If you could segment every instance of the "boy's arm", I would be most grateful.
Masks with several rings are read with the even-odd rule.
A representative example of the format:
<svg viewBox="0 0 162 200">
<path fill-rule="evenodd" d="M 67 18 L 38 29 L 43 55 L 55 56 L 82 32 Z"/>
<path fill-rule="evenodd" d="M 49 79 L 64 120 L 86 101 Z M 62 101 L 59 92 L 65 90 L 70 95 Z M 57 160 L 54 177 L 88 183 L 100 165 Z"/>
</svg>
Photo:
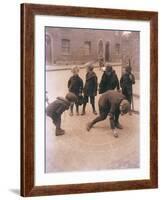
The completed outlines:
<svg viewBox="0 0 162 200">
<path fill-rule="evenodd" d="M 56 111 L 55 112 L 59 115 L 60 115 L 66 110 L 68 110 L 68 107 L 64 105 L 60 104 L 59 106 L 58 104 Z"/>
<path fill-rule="evenodd" d="M 123 88 L 123 74 L 120 80 L 120 87 Z"/>
<path fill-rule="evenodd" d="M 104 72 L 101 78 L 101 80 L 99 84 L 99 93 L 102 93 L 103 91 L 103 89 L 105 81 L 105 74 Z"/>
<path fill-rule="evenodd" d="M 68 88 L 70 88 L 71 82 L 71 77 L 68 81 Z"/>
<path fill-rule="evenodd" d="M 115 103 L 111 103 L 110 111 L 109 112 L 110 116 L 114 116 L 116 108 L 117 105 Z"/>
<path fill-rule="evenodd" d="M 118 91 L 119 89 L 120 91 L 119 82 L 117 75 L 115 74 L 117 86 L 116 85 Z"/>
<path fill-rule="evenodd" d="M 82 94 L 83 88 L 83 81 L 84 80 L 80 79 L 80 84 L 79 93 Z"/>
<path fill-rule="evenodd" d="M 135 76 L 132 74 L 131 73 L 132 77 L 132 84 L 135 84 Z"/>
<path fill-rule="evenodd" d="M 98 82 L 97 76 L 95 76 L 95 88 L 94 92 L 95 90 L 95 95 L 97 95 Z"/>
<path fill-rule="evenodd" d="M 114 137 L 118 137 L 118 134 L 116 130 L 115 121 L 115 116 L 116 104 L 112 104 L 112 106 L 111 106 L 109 115 L 110 117 L 109 118 L 110 122 L 110 126 L 112 130 Z"/>
</svg>

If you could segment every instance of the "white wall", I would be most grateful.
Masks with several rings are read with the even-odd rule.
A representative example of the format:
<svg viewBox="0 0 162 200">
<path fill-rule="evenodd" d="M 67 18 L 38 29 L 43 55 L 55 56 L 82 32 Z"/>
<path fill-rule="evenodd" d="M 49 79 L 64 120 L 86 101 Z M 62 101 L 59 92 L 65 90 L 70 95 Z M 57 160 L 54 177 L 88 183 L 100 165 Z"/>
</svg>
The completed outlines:
<svg viewBox="0 0 162 200">
<path fill-rule="evenodd" d="M 20 177 L 19 173 L 20 153 L 19 140 L 20 132 L 19 128 L 20 124 L 19 122 L 20 116 L 20 71 L 19 67 L 20 63 L 20 31 L 19 22 L 20 20 L 19 15 L 20 11 L 19 4 L 24 2 L 17 0 L 2 0 L 0 7 L 0 72 L 0 90 L 1 94 L 0 103 L 0 132 L 1 136 L 0 141 L 0 193 L 1 199 L 17 200 L 18 199 L 23 199 L 17 194 L 19 189 L 19 179 Z M 162 27 L 160 24 L 162 21 L 162 4 L 160 0 L 108 0 L 41 0 L 39 1 L 24 1 L 27 2 L 69 5 L 84 6 L 96 7 L 119 8 L 126 9 L 149 10 L 159 11 L 159 37 L 162 33 Z M 142 199 L 142 198 L 150 200 L 155 199 L 161 199 L 159 195 L 162 195 L 162 174 L 160 169 L 159 172 L 159 189 L 134 191 L 113 192 L 105 193 L 89 194 L 48 197 L 39 197 L 35 199 L 57 199 L 64 200 L 73 199 L 78 200 L 82 199 L 95 200 L 100 199 L 104 200 L 109 199 L 115 200 L 120 199 Z M 160 144 L 160 140 L 162 141 L 160 130 L 162 130 L 162 126 L 160 124 L 159 135 L 159 156 L 162 152 L 162 145 Z M 161 59 L 159 59 L 159 78 L 162 73 L 161 67 Z M 162 158 L 159 158 L 159 170 L 162 166 Z M 159 121 L 162 125 L 162 114 L 160 114 Z M 162 108 L 159 98 L 159 112 Z M 160 46 L 159 48 L 159 56 L 162 52 Z M 159 82 L 159 87 L 162 83 L 162 78 Z M 159 43 L 161 46 L 161 38 L 159 38 Z M 160 96 L 162 99 L 162 94 L 159 89 Z"/>
</svg>

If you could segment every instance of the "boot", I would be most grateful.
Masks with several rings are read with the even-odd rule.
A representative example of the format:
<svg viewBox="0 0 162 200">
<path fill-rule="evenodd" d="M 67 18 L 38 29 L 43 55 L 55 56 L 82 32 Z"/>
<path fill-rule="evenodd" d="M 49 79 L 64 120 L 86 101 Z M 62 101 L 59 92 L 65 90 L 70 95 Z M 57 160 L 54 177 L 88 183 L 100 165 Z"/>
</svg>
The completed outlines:
<svg viewBox="0 0 162 200">
<path fill-rule="evenodd" d="M 64 135 L 65 133 L 65 131 L 64 130 L 60 128 L 61 129 L 56 129 L 55 134 L 57 136 Z"/>
<path fill-rule="evenodd" d="M 79 116 L 79 106 L 77 106 L 76 109 L 76 115 Z"/>
<path fill-rule="evenodd" d="M 70 111 L 69 115 L 72 116 L 73 116 L 73 105 L 70 106 Z"/>
<path fill-rule="evenodd" d="M 93 114 L 97 115 L 97 113 L 94 109 Z"/>
<path fill-rule="evenodd" d="M 83 109 L 81 115 L 85 115 L 85 112 L 86 104 L 83 104 Z"/>
<path fill-rule="evenodd" d="M 71 116 L 73 116 L 73 112 L 71 110 L 69 114 Z"/>
<path fill-rule="evenodd" d="M 123 126 L 118 122 L 116 122 L 115 125 L 115 127 L 119 129 L 123 129 Z"/>
<path fill-rule="evenodd" d="M 130 115 L 132 115 L 132 111 L 130 109 L 129 114 Z"/>
<path fill-rule="evenodd" d="M 97 113 L 95 109 L 95 105 L 93 104 L 92 103 L 93 114 L 97 115 Z"/>
<path fill-rule="evenodd" d="M 91 129 L 93 125 L 90 121 L 90 123 L 88 123 L 86 127 L 87 131 L 91 131 L 89 130 Z"/>
</svg>

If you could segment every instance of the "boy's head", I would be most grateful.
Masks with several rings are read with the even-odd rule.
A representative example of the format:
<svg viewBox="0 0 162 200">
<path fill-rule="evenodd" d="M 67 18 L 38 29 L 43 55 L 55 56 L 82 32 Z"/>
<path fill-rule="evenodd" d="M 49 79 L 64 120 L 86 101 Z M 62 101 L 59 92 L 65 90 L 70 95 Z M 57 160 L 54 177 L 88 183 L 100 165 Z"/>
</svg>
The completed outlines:
<svg viewBox="0 0 162 200">
<path fill-rule="evenodd" d="M 112 66 L 108 65 L 107 64 L 105 71 L 107 75 L 111 75 L 112 71 L 113 71 Z"/>
<path fill-rule="evenodd" d="M 127 73 L 131 73 L 132 69 L 129 65 L 127 66 L 126 66 L 125 70 Z"/>
<path fill-rule="evenodd" d="M 88 65 L 90 66 L 87 66 L 87 72 L 89 72 L 93 71 L 93 67 L 94 68 L 92 65 Z"/>
<path fill-rule="evenodd" d="M 129 100 L 123 99 L 120 104 L 120 111 L 121 115 L 123 115 L 129 112 L 131 108 L 130 103 L 127 101 Z"/>
<path fill-rule="evenodd" d="M 74 75 L 78 75 L 79 71 L 79 67 L 75 66 L 76 67 L 73 67 L 71 71 L 73 74 Z"/>
<path fill-rule="evenodd" d="M 77 97 L 74 93 L 70 92 L 66 94 L 65 98 L 70 102 L 77 102 Z"/>
</svg>

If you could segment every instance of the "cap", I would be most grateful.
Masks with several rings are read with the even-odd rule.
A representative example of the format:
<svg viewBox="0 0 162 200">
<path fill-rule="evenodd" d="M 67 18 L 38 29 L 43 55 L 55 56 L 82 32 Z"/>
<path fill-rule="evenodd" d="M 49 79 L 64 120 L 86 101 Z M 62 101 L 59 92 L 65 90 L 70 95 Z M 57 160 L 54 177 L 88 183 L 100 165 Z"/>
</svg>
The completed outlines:
<svg viewBox="0 0 162 200">
<path fill-rule="evenodd" d="M 90 65 L 86 67 L 89 69 L 87 70 L 92 71 L 94 67 L 92 66 L 94 65 Z"/>
<path fill-rule="evenodd" d="M 130 111 L 131 107 L 129 102 L 127 101 L 129 100 L 123 99 L 120 104 L 120 110 L 121 112 L 126 114 L 127 113 Z"/>
<path fill-rule="evenodd" d="M 67 93 L 65 97 L 68 101 L 72 102 L 76 102 L 77 101 L 77 97 L 74 93 L 70 92 L 68 93 Z"/>
<path fill-rule="evenodd" d="M 79 72 L 79 68 L 80 67 L 76 66 L 72 68 L 71 72 L 74 73 L 78 73 Z"/>
<path fill-rule="evenodd" d="M 105 70 L 108 72 L 111 72 L 112 71 L 112 67 L 113 66 L 107 65 Z"/>
<path fill-rule="evenodd" d="M 132 68 L 130 66 L 126 66 L 125 70 L 128 72 L 131 72 Z"/>
</svg>

